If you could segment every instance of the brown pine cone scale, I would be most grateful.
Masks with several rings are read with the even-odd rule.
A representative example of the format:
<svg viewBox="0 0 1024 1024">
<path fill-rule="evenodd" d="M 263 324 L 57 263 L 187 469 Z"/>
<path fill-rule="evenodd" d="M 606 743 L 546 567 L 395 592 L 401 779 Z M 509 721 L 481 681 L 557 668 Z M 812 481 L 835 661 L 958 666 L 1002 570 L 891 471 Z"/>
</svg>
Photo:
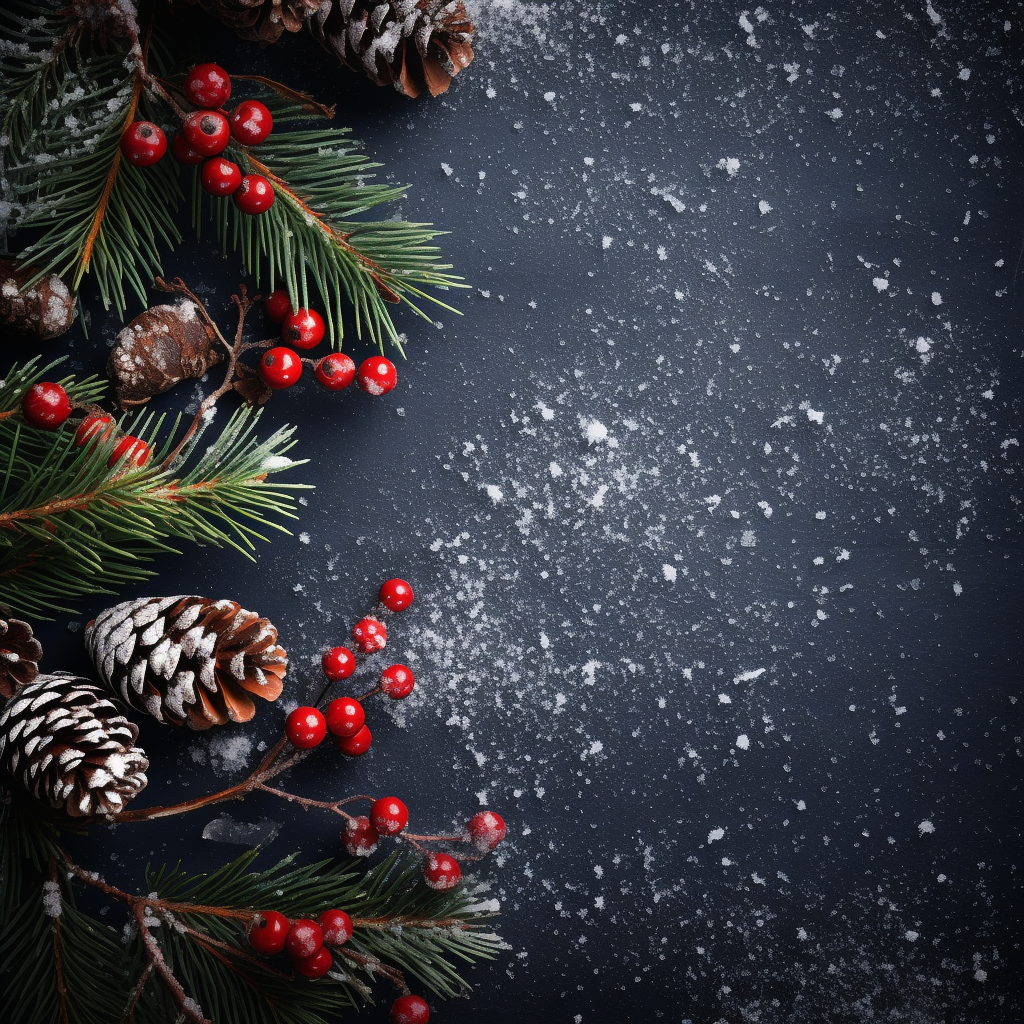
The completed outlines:
<svg viewBox="0 0 1024 1024">
<path fill-rule="evenodd" d="M 42 649 L 29 624 L 20 620 L 0 618 L 0 695 L 10 698 L 23 686 L 35 679 L 38 674 L 38 662 L 42 654 Z"/>
<path fill-rule="evenodd" d="M 247 722 L 255 715 L 254 696 L 273 702 L 282 694 L 287 655 L 277 643 L 277 629 L 266 619 L 240 607 L 236 602 L 177 596 L 166 598 L 145 598 L 121 603 L 103 612 L 86 628 L 85 643 L 102 681 L 131 706 L 169 724 L 204 729 L 230 721 Z"/>
</svg>

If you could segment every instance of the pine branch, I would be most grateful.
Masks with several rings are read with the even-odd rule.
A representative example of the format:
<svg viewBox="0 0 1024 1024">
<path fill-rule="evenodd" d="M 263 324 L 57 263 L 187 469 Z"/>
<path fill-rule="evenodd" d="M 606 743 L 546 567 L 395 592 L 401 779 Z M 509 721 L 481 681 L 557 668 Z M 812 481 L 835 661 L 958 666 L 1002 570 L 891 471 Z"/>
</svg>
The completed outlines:
<svg viewBox="0 0 1024 1024">
<path fill-rule="evenodd" d="M 0 465 L 6 472 L 0 495 L 0 602 L 25 614 L 45 617 L 55 611 L 71 611 L 68 602 L 86 594 L 111 592 L 118 586 L 150 575 L 144 564 L 159 552 L 175 551 L 174 541 L 232 547 L 249 557 L 268 529 L 286 530 L 276 519 L 294 517 L 292 492 L 302 485 L 271 483 L 270 476 L 296 465 L 286 454 L 293 447 L 292 428 L 283 427 L 261 441 L 255 434 L 260 412 L 243 408 L 230 417 L 213 443 L 197 456 L 197 443 L 209 427 L 205 421 L 184 450 L 167 464 L 176 430 L 161 445 L 162 419 L 144 414 L 121 419 L 120 432 L 145 439 L 155 454 L 145 467 L 108 466 L 121 433 L 79 448 L 75 443 L 73 422 L 53 433 L 28 428 L 16 413 L 23 393 L 53 367 L 42 368 L 34 361 L 12 372 L 0 389 Z M 66 377 L 62 382 L 75 404 L 89 405 L 100 390 L 94 378 L 80 383 Z"/>
</svg>

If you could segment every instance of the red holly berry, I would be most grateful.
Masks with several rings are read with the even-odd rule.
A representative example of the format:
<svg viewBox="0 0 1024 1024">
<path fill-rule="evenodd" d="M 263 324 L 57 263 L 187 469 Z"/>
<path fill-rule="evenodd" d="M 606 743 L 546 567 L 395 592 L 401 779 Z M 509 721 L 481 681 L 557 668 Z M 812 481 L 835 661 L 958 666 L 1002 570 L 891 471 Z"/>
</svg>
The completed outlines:
<svg viewBox="0 0 1024 1024">
<path fill-rule="evenodd" d="M 281 338 L 287 343 L 304 350 L 315 347 L 323 338 L 325 334 L 325 324 L 323 318 L 316 311 L 308 309 L 299 309 L 288 314 L 283 320 Z"/>
<path fill-rule="evenodd" d="M 368 856 L 376 850 L 379 840 L 379 834 L 365 815 L 346 821 L 345 829 L 342 835 L 343 844 L 351 857 L 363 857 Z"/>
<path fill-rule="evenodd" d="M 343 680 L 351 676 L 357 666 L 355 656 L 347 647 L 339 646 L 329 650 L 322 655 L 321 664 L 325 675 L 332 681 L 338 681 Z"/>
<path fill-rule="evenodd" d="M 126 160 L 135 166 L 142 167 L 152 166 L 161 160 L 167 150 L 167 141 L 163 130 L 156 124 L 146 121 L 135 121 L 122 134 L 120 141 L 121 152 Z"/>
<path fill-rule="evenodd" d="M 233 195 L 234 202 L 241 212 L 248 215 L 255 215 L 263 213 L 271 207 L 276 199 L 272 184 L 265 177 L 255 174 L 244 175 L 240 187 Z"/>
<path fill-rule="evenodd" d="M 87 415 L 76 429 L 75 442 L 80 448 L 92 440 L 105 441 L 113 431 L 113 420 L 111 416 L 105 415 Z"/>
<path fill-rule="evenodd" d="M 71 403 L 65 390 L 61 385 L 50 382 L 41 382 L 31 386 L 22 399 L 22 414 L 28 424 L 39 429 L 54 430 L 61 426 L 71 414 Z"/>
<path fill-rule="evenodd" d="M 192 148 L 183 133 L 179 132 L 174 135 L 171 144 L 172 152 L 175 157 L 180 163 L 188 165 L 197 165 L 202 163 L 206 158 L 203 154 L 196 151 Z"/>
<path fill-rule="evenodd" d="M 466 831 L 473 846 L 483 854 L 491 851 L 504 840 L 506 833 L 506 826 L 501 816 L 491 811 L 483 811 L 474 815 L 466 824 Z"/>
<path fill-rule="evenodd" d="M 249 930 L 248 939 L 252 948 L 262 955 L 274 955 L 281 952 L 284 948 L 290 925 L 288 919 L 281 913 L 274 911 L 264 911 Z"/>
<path fill-rule="evenodd" d="M 259 373 L 264 382 L 274 389 L 282 389 L 290 387 L 298 381 L 302 372 L 302 364 L 300 358 L 289 348 L 280 346 L 267 350 L 261 358 L 259 364 Z"/>
<path fill-rule="evenodd" d="M 352 632 L 353 639 L 360 650 L 364 653 L 371 653 L 382 649 L 386 646 L 387 636 L 387 629 L 383 623 L 375 619 L 367 617 L 359 620 L 354 626 Z"/>
<path fill-rule="evenodd" d="M 285 948 L 290 956 L 294 958 L 304 958 L 312 956 L 323 944 L 323 934 L 319 924 L 311 919 L 299 919 L 291 923 L 286 937 Z"/>
<path fill-rule="evenodd" d="M 308 978 L 318 978 L 324 976 L 331 968 L 333 964 L 333 958 L 329 950 L 325 947 L 321 946 L 315 953 L 308 957 L 302 958 L 293 958 L 293 966 L 297 972 Z"/>
<path fill-rule="evenodd" d="M 183 122 L 182 131 L 191 149 L 205 157 L 216 155 L 224 150 L 230 140 L 230 129 L 227 118 L 217 110 L 198 110 L 188 115 Z"/>
<path fill-rule="evenodd" d="M 330 909 L 322 913 L 319 918 L 319 923 L 322 930 L 324 942 L 333 945 L 342 945 L 350 939 L 353 933 L 353 924 L 350 915 L 344 911 L 337 909 Z"/>
<path fill-rule="evenodd" d="M 273 125 L 273 117 L 266 105 L 256 100 L 246 100 L 239 104 L 230 115 L 230 132 L 241 145 L 252 146 L 263 142 L 271 133 Z"/>
<path fill-rule="evenodd" d="M 206 160 L 201 171 L 201 183 L 204 190 L 215 196 L 227 196 L 232 194 L 240 187 L 242 180 L 242 174 L 239 165 L 220 156 L 215 156 Z"/>
<path fill-rule="evenodd" d="M 349 386 L 355 378 L 356 369 L 353 360 L 344 353 L 337 352 L 324 357 L 315 364 L 315 375 L 318 382 L 330 391 L 339 391 Z"/>
<path fill-rule="evenodd" d="M 281 323 L 292 310 L 290 298 L 286 289 L 275 289 L 264 299 L 264 309 L 267 316 L 273 323 Z"/>
<path fill-rule="evenodd" d="M 113 468 L 123 460 L 125 470 L 132 466 L 141 467 L 148 463 L 151 455 L 149 445 L 144 441 L 131 435 L 126 435 L 117 444 L 108 459 L 108 467 Z"/>
<path fill-rule="evenodd" d="M 368 726 L 365 725 L 351 737 L 336 737 L 336 746 L 345 756 L 356 757 L 365 754 L 370 748 L 372 741 L 372 733 Z"/>
<path fill-rule="evenodd" d="M 390 611 L 399 612 L 409 607 L 413 601 L 414 597 L 413 591 L 409 583 L 399 578 L 395 578 L 385 581 L 381 586 L 379 592 L 379 599 Z"/>
<path fill-rule="evenodd" d="M 381 396 L 393 390 L 397 383 L 397 371 L 395 365 L 389 360 L 381 355 L 365 359 L 358 369 L 358 385 L 366 392 L 375 396 Z"/>
<path fill-rule="evenodd" d="M 401 664 L 393 664 L 383 671 L 380 678 L 380 688 L 390 698 L 394 700 L 405 699 L 413 690 L 415 681 L 413 671 L 406 666 Z"/>
<path fill-rule="evenodd" d="M 423 864 L 423 876 L 428 887 L 438 891 L 444 891 L 455 887 L 461 879 L 462 872 L 458 861 L 449 855 L 442 853 L 431 853 L 426 855 Z"/>
<path fill-rule="evenodd" d="M 186 99 L 193 105 L 200 108 L 215 109 L 225 105 L 231 94 L 231 79 L 225 70 L 215 63 L 203 63 L 193 67 L 186 77 L 182 86 Z"/>
<path fill-rule="evenodd" d="M 296 747 L 304 750 L 313 748 L 320 744 L 326 736 L 327 728 L 325 716 L 317 708 L 309 706 L 303 706 L 295 709 L 287 715 L 285 730 L 288 739 Z"/>
<path fill-rule="evenodd" d="M 414 995 L 405 995 L 396 999 L 391 1008 L 389 1020 L 389 1024 L 427 1024 L 430 1017 L 430 1012 L 427 1004 L 421 997 Z"/>
<path fill-rule="evenodd" d="M 386 835 L 395 835 L 403 831 L 408 822 L 409 812 L 403 801 L 396 797 L 385 797 L 375 801 L 371 807 L 370 820 L 375 829 L 380 833 Z"/>
<path fill-rule="evenodd" d="M 365 713 L 361 703 L 353 698 L 349 697 L 342 697 L 331 701 L 327 708 L 326 721 L 328 730 L 336 737 L 348 738 L 353 737 L 362 729 L 365 723 Z"/>
</svg>

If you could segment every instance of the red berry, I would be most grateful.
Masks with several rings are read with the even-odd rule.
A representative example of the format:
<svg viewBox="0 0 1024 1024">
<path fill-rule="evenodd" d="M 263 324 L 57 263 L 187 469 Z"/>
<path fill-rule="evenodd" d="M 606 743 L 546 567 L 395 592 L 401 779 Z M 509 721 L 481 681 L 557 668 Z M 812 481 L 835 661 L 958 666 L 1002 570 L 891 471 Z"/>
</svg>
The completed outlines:
<svg viewBox="0 0 1024 1024">
<path fill-rule="evenodd" d="M 318 978 L 324 976 L 331 968 L 333 964 L 333 958 L 329 950 L 322 946 L 309 957 L 301 958 L 293 958 L 294 969 L 299 973 L 308 978 Z"/>
<path fill-rule="evenodd" d="M 396 797 L 385 797 L 375 801 L 371 807 L 370 818 L 372 824 L 379 833 L 386 835 L 395 835 L 403 831 L 408 822 L 409 812 L 403 801 Z"/>
<path fill-rule="evenodd" d="M 290 956 L 296 959 L 310 957 L 323 945 L 323 935 L 320 926 L 316 921 L 309 919 L 298 919 L 291 924 L 286 937 L 285 948 Z"/>
<path fill-rule="evenodd" d="M 113 430 L 113 420 L 111 416 L 105 415 L 89 415 L 84 418 L 77 428 L 75 436 L 75 443 L 80 447 L 94 440 L 103 441 L 109 438 Z"/>
<path fill-rule="evenodd" d="M 359 620 L 354 626 L 352 632 L 353 639 L 360 650 L 364 653 L 371 653 L 382 649 L 386 646 L 387 636 L 387 629 L 383 623 L 375 619 L 367 617 Z"/>
<path fill-rule="evenodd" d="M 324 357 L 315 364 L 315 375 L 318 382 L 330 391 L 339 391 L 349 386 L 355 378 L 356 369 L 353 360 L 344 353 L 337 352 Z"/>
<path fill-rule="evenodd" d="M 379 834 L 365 815 L 346 821 L 345 829 L 342 835 L 344 846 L 351 857 L 363 857 L 368 856 L 376 850 L 379 840 Z"/>
<path fill-rule="evenodd" d="M 263 911 L 256 922 L 250 928 L 248 936 L 250 945 L 260 954 L 269 956 L 279 953 L 283 950 L 290 925 L 288 919 L 281 913 L 274 911 Z"/>
<path fill-rule="evenodd" d="M 186 137 L 180 131 L 173 137 L 171 145 L 172 151 L 175 157 L 180 163 L 188 165 L 197 165 L 202 163 L 206 159 L 204 155 L 192 149 Z"/>
<path fill-rule="evenodd" d="M 396 999 L 391 1008 L 389 1020 L 389 1024 L 427 1024 L 430 1017 L 430 1012 L 427 1004 L 421 997 L 414 995 L 406 995 Z"/>
<path fill-rule="evenodd" d="M 224 106 L 231 94 L 231 80 L 226 71 L 215 63 L 203 63 L 193 67 L 185 78 L 182 88 L 187 100 L 196 107 L 214 109 Z"/>
<path fill-rule="evenodd" d="M 259 364 L 259 373 L 264 382 L 274 389 L 282 389 L 290 387 L 298 381 L 302 372 L 302 364 L 300 358 L 291 349 L 279 346 L 266 351 L 261 358 Z"/>
<path fill-rule="evenodd" d="M 346 679 L 352 675 L 356 667 L 355 655 L 346 647 L 340 646 L 331 649 L 322 655 L 321 664 L 325 675 L 332 681 L 338 681 Z"/>
<path fill-rule="evenodd" d="M 246 100 L 239 104 L 230 115 L 230 132 L 241 145 L 252 146 L 261 143 L 270 135 L 273 125 L 273 116 L 265 104 L 255 100 Z"/>
<path fill-rule="evenodd" d="M 220 156 L 215 156 L 206 160 L 201 170 L 201 183 L 204 190 L 215 196 L 226 196 L 235 192 L 241 184 L 242 174 L 238 165 Z"/>
<path fill-rule="evenodd" d="M 372 741 L 372 733 L 368 726 L 365 725 L 351 737 L 336 737 L 336 746 L 345 756 L 356 757 L 365 754 L 370 748 Z"/>
<path fill-rule="evenodd" d="M 243 175 L 240 187 L 233 195 L 234 202 L 241 212 L 248 215 L 255 215 L 263 213 L 271 207 L 276 199 L 272 184 L 264 177 L 256 174 Z"/>
<path fill-rule="evenodd" d="M 382 355 L 365 359 L 358 369 L 358 381 L 360 388 L 371 395 L 380 396 L 389 393 L 397 385 L 397 370 L 393 363 Z"/>
<path fill-rule="evenodd" d="M 281 323 L 292 310 L 290 298 L 286 289 L 275 289 L 264 299 L 264 309 L 267 316 L 273 323 Z"/>
<path fill-rule="evenodd" d="M 423 869 L 424 880 L 429 888 L 439 891 L 444 891 L 455 887 L 461 879 L 462 874 L 459 862 L 449 855 L 442 853 L 430 853 L 424 858 Z"/>
<path fill-rule="evenodd" d="M 325 717 L 316 707 L 303 706 L 295 709 L 287 716 L 285 729 L 287 737 L 294 746 L 304 750 L 314 748 L 322 742 L 326 735 L 327 727 Z"/>
<path fill-rule="evenodd" d="M 394 578 L 386 581 L 380 586 L 379 599 L 388 610 L 395 612 L 399 612 L 409 607 L 413 601 L 414 597 L 413 591 L 409 583 L 399 578 Z"/>
<path fill-rule="evenodd" d="M 227 118 L 219 111 L 211 110 L 198 110 L 188 115 L 183 122 L 182 131 L 191 149 L 205 156 L 216 155 L 225 149 L 230 140 L 230 129 Z"/>
<path fill-rule="evenodd" d="M 65 390 L 61 385 L 50 382 L 41 382 L 31 386 L 22 399 L 22 413 L 26 422 L 36 428 L 46 430 L 55 430 L 67 420 L 71 412 L 71 403 Z"/>
<path fill-rule="evenodd" d="M 120 141 L 120 148 L 125 160 L 138 167 L 149 167 L 159 162 L 166 153 L 167 141 L 163 130 L 156 124 L 146 121 L 135 121 L 122 134 Z"/>
<path fill-rule="evenodd" d="M 148 463 L 150 456 L 150 449 L 148 444 L 144 441 L 131 435 L 126 435 L 117 444 L 108 459 L 108 467 L 113 468 L 123 460 L 125 470 L 132 466 L 141 467 Z"/>
<path fill-rule="evenodd" d="M 342 697 L 331 701 L 327 709 L 326 720 L 328 730 L 336 737 L 348 738 L 353 737 L 365 726 L 365 713 L 361 703 L 353 698 L 349 697 Z"/>
<path fill-rule="evenodd" d="M 401 664 L 393 664 L 385 669 L 381 675 L 380 682 L 381 689 L 390 699 L 399 700 L 408 696 L 413 690 L 415 681 L 413 671 L 406 666 Z"/>
<path fill-rule="evenodd" d="M 488 811 L 483 811 L 474 815 L 466 824 L 466 830 L 473 846 L 482 853 L 490 852 L 505 839 L 506 831 L 506 826 L 501 816 L 494 812 Z"/>
<path fill-rule="evenodd" d="M 331 909 L 322 913 L 319 918 L 319 923 L 322 930 L 324 942 L 333 945 L 343 945 L 351 938 L 353 931 L 353 924 L 350 915 L 344 911 L 337 909 Z"/>
<path fill-rule="evenodd" d="M 285 342 L 303 350 L 313 348 L 323 339 L 325 332 L 325 325 L 322 317 L 316 311 L 308 309 L 299 309 L 290 313 L 284 318 L 281 337 Z"/>
</svg>

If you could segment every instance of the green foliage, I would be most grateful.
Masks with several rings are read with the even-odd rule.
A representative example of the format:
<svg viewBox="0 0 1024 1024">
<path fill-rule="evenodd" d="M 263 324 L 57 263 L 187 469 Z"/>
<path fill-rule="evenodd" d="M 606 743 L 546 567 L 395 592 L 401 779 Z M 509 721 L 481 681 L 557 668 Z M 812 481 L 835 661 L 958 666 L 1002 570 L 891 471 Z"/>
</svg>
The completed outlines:
<svg viewBox="0 0 1024 1024">
<path fill-rule="evenodd" d="M 260 412 L 242 409 L 229 418 L 214 443 L 196 457 L 201 430 L 178 456 L 168 463 L 176 430 L 161 439 L 163 420 L 146 413 L 122 418 L 118 433 L 81 448 L 74 443 L 74 420 L 57 431 L 40 431 L 25 424 L 18 411 L 23 393 L 57 364 L 44 367 L 34 360 L 20 368 L 14 367 L 0 387 L 0 466 L 5 474 L 0 491 L 0 602 L 22 614 L 45 617 L 56 611 L 73 611 L 68 602 L 90 593 L 112 593 L 115 588 L 151 574 L 144 564 L 158 552 L 176 550 L 169 542 L 179 540 L 205 545 L 231 546 L 250 557 L 256 540 L 265 540 L 265 529 L 285 530 L 274 518 L 293 517 L 291 492 L 302 485 L 271 483 L 269 477 L 296 464 L 285 455 L 293 445 L 291 428 L 281 428 L 262 441 L 255 434 Z M 144 438 L 154 451 L 146 467 L 107 466 L 122 433 Z M 94 377 L 81 381 L 68 377 L 59 380 L 75 404 L 89 404 L 98 398 L 102 386 Z"/>
<path fill-rule="evenodd" d="M 427 224 L 356 218 L 405 197 L 405 187 L 371 183 L 373 164 L 342 129 L 295 127 L 330 113 L 315 104 L 275 97 L 265 85 L 254 83 L 248 91 L 262 93 L 275 114 L 275 130 L 265 142 L 249 149 L 232 144 L 225 153 L 246 171 L 270 176 L 277 200 L 264 215 L 245 216 L 227 199 L 204 198 L 194 169 L 183 168 L 169 155 L 153 167 L 139 169 L 121 159 L 118 140 L 129 123 L 138 117 L 156 121 L 171 135 L 177 128 L 174 94 L 155 82 L 174 78 L 172 65 L 184 66 L 184 54 L 166 54 L 160 20 L 140 56 L 130 56 L 128 40 L 97 48 L 81 33 L 72 33 L 53 5 L 10 4 L 0 15 L 0 113 L 5 141 L 1 162 L 2 199 L 10 205 L 9 231 L 28 231 L 33 239 L 19 256 L 43 274 L 54 271 L 67 276 L 76 291 L 91 272 L 103 303 L 123 314 L 132 293 L 145 307 L 149 282 L 161 272 L 161 253 L 181 242 L 175 219 L 184 201 L 181 177 L 189 190 L 196 232 L 206 203 L 223 251 L 238 251 L 257 281 L 286 286 L 296 305 L 308 306 L 314 288 L 326 313 L 330 338 L 340 347 L 346 305 L 350 308 L 356 334 L 383 348 L 384 340 L 400 341 L 389 307 L 401 303 L 428 320 L 420 300 L 457 312 L 424 289 L 444 290 L 464 286 L 432 243 L 438 234 Z"/>
</svg>

